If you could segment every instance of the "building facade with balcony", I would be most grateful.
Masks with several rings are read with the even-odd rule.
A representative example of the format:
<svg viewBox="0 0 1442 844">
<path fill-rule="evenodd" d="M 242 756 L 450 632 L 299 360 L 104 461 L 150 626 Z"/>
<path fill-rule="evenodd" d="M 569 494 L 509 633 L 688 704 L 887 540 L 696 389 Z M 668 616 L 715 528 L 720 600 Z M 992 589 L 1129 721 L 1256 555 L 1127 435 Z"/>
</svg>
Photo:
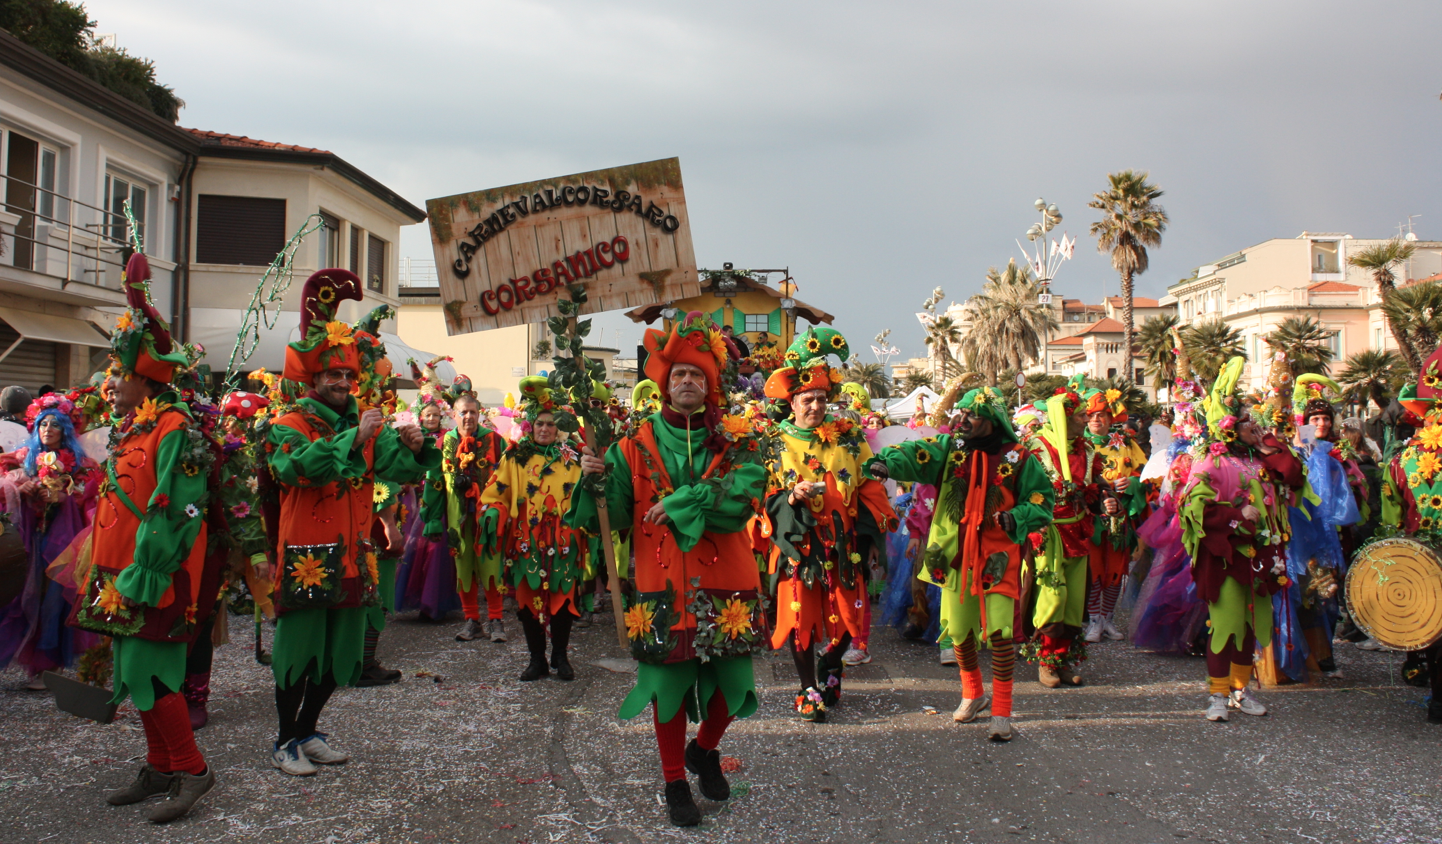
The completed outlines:
<svg viewBox="0 0 1442 844">
<path fill-rule="evenodd" d="M 1347 256 L 1388 241 L 1377 239 L 1357 239 L 1346 233 L 1303 233 L 1297 237 L 1268 240 L 1198 268 L 1192 277 L 1170 287 L 1164 303 L 1174 303 L 1182 325 L 1196 325 L 1218 319 L 1241 332 L 1248 363 L 1242 382 L 1247 388 L 1260 388 L 1266 377 L 1265 366 L 1259 365 L 1268 355 L 1264 338 L 1290 317 L 1311 317 L 1332 334 L 1330 342 L 1334 360 L 1338 362 L 1367 349 L 1396 349 L 1382 312 L 1371 274 L 1347 264 Z M 1414 257 L 1394 271 L 1400 286 L 1442 272 L 1442 241 L 1417 241 Z"/>
<path fill-rule="evenodd" d="M 0 31 L 0 297 L 0 385 L 68 387 L 80 383 L 104 364 L 109 329 L 125 300 L 119 275 L 137 234 L 152 269 L 151 298 L 178 338 L 204 345 L 212 372 L 225 372 L 246 310 L 266 268 L 291 237 L 314 214 L 321 228 L 304 239 L 294 259 L 295 282 L 270 308 L 273 313 L 244 369 L 283 367 L 284 345 L 298 337 L 300 282 L 317 267 L 348 266 L 366 281 L 366 302 L 343 304 L 339 317 L 353 321 L 377 304 L 399 304 L 397 248 L 401 226 L 424 221 L 424 212 L 331 152 L 183 128 L 168 122 Z M 408 357 L 390 323 L 381 326 L 394 358 Z"/>
</svg>

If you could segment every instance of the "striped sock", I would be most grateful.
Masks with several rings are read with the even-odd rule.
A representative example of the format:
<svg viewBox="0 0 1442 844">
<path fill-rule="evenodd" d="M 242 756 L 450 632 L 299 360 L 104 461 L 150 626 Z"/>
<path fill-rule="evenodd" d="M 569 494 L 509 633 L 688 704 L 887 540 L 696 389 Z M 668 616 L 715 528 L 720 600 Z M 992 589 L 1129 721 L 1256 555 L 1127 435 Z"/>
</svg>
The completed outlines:
<svg viewBox="0 0 1442 844">
<path fill-rule="evenodd" d="M 992 707 L 992 716 L 1010 717 L 1012 713 L 1013 687 L 1013 678 L 1016 650 L 1016 646 L 1009 642 L 1005 644 L 994 644 L 992 650 L 993 692 Z"/>
<path fill-rule="evenodd" d="M 977 699 L 983 696 L 984 688 L 980 671 L 974 635 L 969 634 L 960 644 L 954 646 L 954 652 L 958 661 L 964 699 Z"/>
<path fill-rule="evenodd" d="M 363 658 L 362 664 L 364 668 L 375 664 L 380 631 L 367 624 L 364 635 Z"/>
<path fill-rule="evenodd" d="M 1099 594 L 1100 613 L 1102 616 L 1109 617 L 1113 614 L 1121 591 L 1121 583 L 1115 585 L 1103 587 L 1097 591 Z"/>
</svg>

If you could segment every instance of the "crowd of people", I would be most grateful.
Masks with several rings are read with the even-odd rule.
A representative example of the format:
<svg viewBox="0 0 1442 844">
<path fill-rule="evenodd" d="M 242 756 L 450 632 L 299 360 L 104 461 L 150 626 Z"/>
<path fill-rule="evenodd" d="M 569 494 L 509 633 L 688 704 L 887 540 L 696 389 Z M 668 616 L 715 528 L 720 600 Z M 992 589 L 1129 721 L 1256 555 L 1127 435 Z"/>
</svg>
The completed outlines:
<svg viewBox="0 0 1442 844">
<path fill-rule="evenodd" d="M 159 824 L 184 816 L 216 783 L 194 736 L 206 724 L 212 647 L 227 640 L 226 606 L 246 601 L 258 619 L 273 619 L 272 665 L 277 727 L 269 758 L 279 772 L 302 777 L 349 760 L 321 727 L 326 704 L 339 687 L 396 683 L 376 653 L 389 614 L 407 610 L 437 622 L 459 608 L 465 618 L 455 640 L 506 642 L 509 610 L 530 654 L 518 682 L 576 678 L 568 653 L 572 630 L 591 625 L 610 589 L 624 594 L 622 626 L 639 670 L 619 715 L 652 714 L 670 822 L 683 827 L 701 822 L 687 772 L 707 800 L 730 798 L 718 748 L 730 723 L 758 711 L 753 653 L 789 652 L 796 670 L 795 717 L 821 723 L 841 704 L 846 667 L 868 662 L 875 629 L 935 643 L 961 676 L 957 723 L 989 716 L 987 739 L 1010 741 L 1016 658 L 1034 663 L 1044 689 L 1081 687 L 1089 645 L 1129 638 L 1137 648 L 1205 657 L 1207 720 L 1268 712 L 1255 693 L 1259 672 L 1300 681 L 1337 676 L 1333 641 L 1383 647 L 1349 622 L 1342 586 L 1350 560 L 1375 537 L 1430 537 L 1442 528 L 1442 351 L 1432 356 L 1377 443 L 1358 419 L 1337 420 L 1336 386 L 1323 376 L 1295 376 L 1279 356 L 1260 395 L 1238 391 L 1244 360 L 1232 359 L 1210 385 L 1197 382 L 1182 359 L 1167 416 L 1147 429 L 1130 418 L 1121 393 L 1075 380 L 1042 401 L 1016 408 L 996 388 L 953 383 L 939 406 L 896 425 L 832 364 L 851 358 L 845 336 L 828 326 L 808 328 L 783 353 L 762 342 L 755 353 L 699 312 L 645 333 L 644 380 L 626 402 L 599 383 L 586 400 L 615 442 L 597 454 L 575 432 L 576 400 L 542 375 L 521 380 L 515 405 L 485 409 L 464 375 L 443 385 L 434 362 L 411 366 L 419 397 L 401 403 L 378 329 L 385 307 L 352 326 L 336 318 L 339 302 L 362 300 L 360 280 L 344 269 L 318 271 L 302 290 L 302 338 L 287 347 L 283 374 L 251 373 L 252 389 L 216 389 L 197 366 L 202 351 L 173 339 L 145 295 L 148 266 L 138 255 L 126 267 L 128 305 L 115 327 L 110 367 L 79 389 L 31 397 L 9 387 L 0 400 L 29 438 L 0 457 L 0 528 L 19 537 L 25 563 L 0 595 L 0 666 L 19 664 L 37 689 L 45 672 L 76 668 L 80 679 L 112 677 L 115 703 L 129 697 L 141 717 L 149 750 L 133 784 L 106 797 L 117 806 L 164 796 L 148 816 Z M 1433 685 L 1428 719 L 1442 722 L 1440 647 L 1408 655 L 1408 681 Z M 980 671 L 981 650 L 990 650 L 991 694 Z M 1129 630 L 1118 625 L 1117 607 L 1130 605 Z"/>
</svg>

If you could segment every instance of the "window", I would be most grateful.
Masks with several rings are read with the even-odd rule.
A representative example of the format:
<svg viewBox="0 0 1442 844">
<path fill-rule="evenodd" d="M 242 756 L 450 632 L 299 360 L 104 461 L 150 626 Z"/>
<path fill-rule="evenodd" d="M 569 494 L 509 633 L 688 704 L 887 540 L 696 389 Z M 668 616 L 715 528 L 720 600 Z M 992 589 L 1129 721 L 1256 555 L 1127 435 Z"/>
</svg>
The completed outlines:
<svg viewBox="0 0 1442 844">
<path fill-rule="evenodd" d="M 1134 369 L 1134 379 L 1136 384 L 1140 386 L 1146 386 L 1146 375 L 1145 370 L 1141 368 Z"/>
<path fill-rule="evenodd" d="M 1383 328 L 1378 327 L 1373 330 L 1374 337 L 1373 344 L 1373 348 L 1377 350 L 1382 350 L 1384 347 Z"/>
<path fill-rule="evenodd" d="M 381 293 L 385 293 L 386 265 L 386 242 L 372 235 L 368 235 L 366 283 L 367 289 Z"/>
<path fill-rule="evenodd" d="M 350 231 L 350 254 L 349 269 L 359 277 L 362 272 L 361 258 L 362 254 L 362 243 L 364 234 L 362 230 L 352 225 Z"/>
<path fill-rule="evenodd" d="M 39 174 L 38 185 L 40 189 L 38 199 L 38 213 L 40 217 L 53 221 L 56 208 L 55 193 L 57 180 L 58 158 L 58 151 L 41 146 L 39 157 Z"/>
<path fill-rule="evenodd" d="M 244 197 L 200 194 L 198 198 L 197 214 L 196 261 L 202 263 L 264 266 L 270 264 L 286 243 L 286 200 L 257 197 Z"/>
<path fill-rule="evenodd" d="M 1117 373 L 1117 369 L 1114 367 L 1107 369 L 1107 379 L 1111 380 L 1116 378 Z"/>
<path fill-rule="evenodd" d="M 1340 360 L 1342 353 L 1342 333 L 1340 329 L 1332 332 L 1327 341 L 1329 348 L 1332 352 L 1334 360 Z"/>
<path fill-rule="evenodd" d="M 37 259 L 44 261 L 43 238 L 37 239 L 41 233 L 36 225 L 48 223 L 56 208 L 53 192 L 57 182 L 58 154 L 54 148 L 45 146 L 43 142 L 13 131 L 1 132 L 0 148 L 5 150 L 4 160 L 0 162 L 0 176 L 4 176 L 0 190 L 1 208 L 19 217 L 10 233 L 13 237 L 13 246 L 6 251 L 9 264 L 28 269 L 37 269 Z"/>
<path fill-rule="evenodd" d="M 321 211 L 322 225 L 317 231 L 317 269 L 334 268 L 340 266 L 340 222 L 338 218 Z"/>
<path fill-rule="evenodd" d="M 130 202 L 131 212 L 135 219 L 137 231 L 142 246 L 148 245 L 146 226 L 148 187 L 133 181 L 131 177 L 107 173 L 105 180 L 105 197 L 109 238 L 118 243 L 124 244 L 129 242 L 128 222 L 124 211 L 126 200 Z"/>
<path fill-rule="evenodd" d="M 770 327 L 770 319 L 768 314 L 745 314 L 744 332 L 768 332 Z"/>
</svg>

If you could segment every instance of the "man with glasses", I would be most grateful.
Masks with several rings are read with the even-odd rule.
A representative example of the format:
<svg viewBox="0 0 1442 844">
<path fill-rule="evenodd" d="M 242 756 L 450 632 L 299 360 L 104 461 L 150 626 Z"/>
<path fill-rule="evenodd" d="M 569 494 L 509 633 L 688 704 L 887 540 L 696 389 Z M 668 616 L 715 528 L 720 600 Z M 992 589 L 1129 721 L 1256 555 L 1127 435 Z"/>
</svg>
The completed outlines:
<svg viewBox="0 0 1442 844">
<path fill-rule="evenodd" d="M 332 749 L 316 726 L 322 709 L 338 685 L 355 685 L 361 676 L 368 608 L 380 600 L 378 556 L 371 538 L 376 480 L 411 483 L 440 466 L 441 454 L 416 425 L 388 428 L 381 408 L 359 407 L 353 393 L 376 356 L 377 338 L 334 319 L 339 299 L 361 300 L 360 280 L 349 271 L 328 268 L 309 277 L 302 295 L 303 339 L 287 347 L 284 377 L 313 387 L 270 426 L 266 441 L 267 460 L 281 490 L 275 592 L 278 617 L 273 653 L 279 732 L 272 756 L 273 765 L 291 776 L 314 775 L 318 765 L 344 764 L 349 757 Z"/>
</svg>

